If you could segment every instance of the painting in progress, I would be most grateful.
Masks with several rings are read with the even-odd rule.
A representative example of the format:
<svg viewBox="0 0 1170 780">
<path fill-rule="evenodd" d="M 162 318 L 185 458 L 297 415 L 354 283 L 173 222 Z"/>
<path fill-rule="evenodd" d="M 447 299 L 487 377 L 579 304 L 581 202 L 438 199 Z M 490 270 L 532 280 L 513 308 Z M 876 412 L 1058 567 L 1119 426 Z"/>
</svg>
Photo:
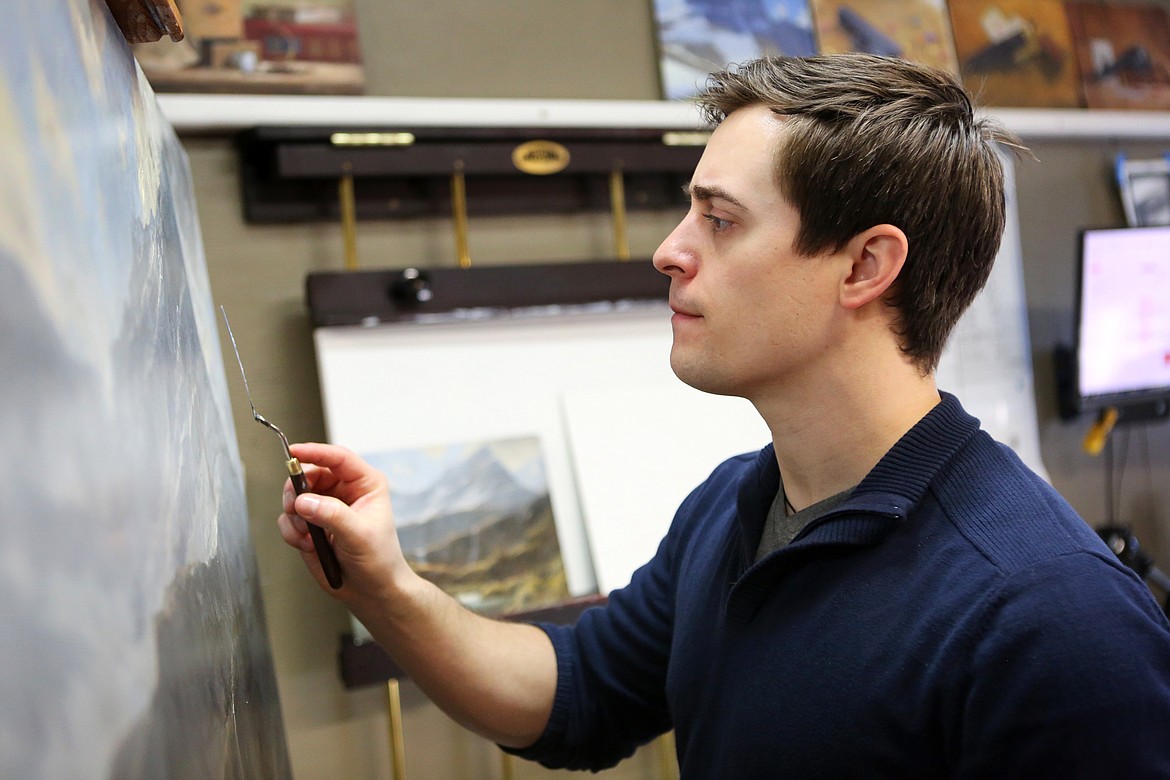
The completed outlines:
<svg viewBox="0 0 1170 780">
<path fill-rule="evenodd" d="M 561 603 L 569 597 L 539 437 L 482 441 L 417 448 L 365 455 L 368 461 L 386 475 L 393 497 L 394 517 L 402 549 L 413 569 L 473 610 L 487 614 L 507 614 Z"/>
<path fill-rule="evenodd" d="M 0 778 L 253 778 L 291 775 L 248 526 L 243 482 L 187 160 L 104 3 L 88 0 L 10 4 L 0 35 L 0 375 L 0 467 L 6 483 L 0 517 L 0 626 Z"/>
</svg>

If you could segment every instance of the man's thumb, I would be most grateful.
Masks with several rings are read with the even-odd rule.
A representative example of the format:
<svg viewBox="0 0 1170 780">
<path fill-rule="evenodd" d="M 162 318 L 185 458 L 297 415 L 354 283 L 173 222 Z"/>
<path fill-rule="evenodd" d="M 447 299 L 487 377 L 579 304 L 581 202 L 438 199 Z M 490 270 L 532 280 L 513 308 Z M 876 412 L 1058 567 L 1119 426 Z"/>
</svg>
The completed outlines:
<svg viewBox="0 0 1170 780">
<path fill-rule="evenodd" d="M 321 506 L 320 498 L 314 495 L 308 494 L 297 496 L 294 506 L 297 515 L 307 520 L 313 520 L 319 513 Z"/>
</svg>

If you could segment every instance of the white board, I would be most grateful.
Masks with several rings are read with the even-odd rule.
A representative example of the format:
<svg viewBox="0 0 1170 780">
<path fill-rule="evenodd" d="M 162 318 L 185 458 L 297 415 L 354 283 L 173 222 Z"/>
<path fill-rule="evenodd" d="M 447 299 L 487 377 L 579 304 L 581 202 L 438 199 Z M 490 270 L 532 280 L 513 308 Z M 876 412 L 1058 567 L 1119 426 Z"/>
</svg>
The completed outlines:
<svg viewBox="0 0 1170 780">
<path fill-rule="evenodd" d="M 668 308 L 663 304 L 598 314 L 427 324 L 320 328 L 315 335 L 329 439 L 361 454 L 461 441 L 537 435 L 546 457 L 547 476 L 570 592 L 578 595 L 620 586 L 625 566 L 601 566 L 607 577 L 599 582 L 594 566 L 601 561 L 650 558 L 642 551 L 648 544 L 651 554 L 681 498 L 728 455 L 762 446 L 770 437 L 747 401 L 706 395 L 683 385 L 671 373 L 667 359 L 671 338 Z M 726 430 L 716 440 L 677 445 L 657 435 L 667 422 L 667 404 L 681 404 Z M 686 466 L 646 491 L 638 504 L 619 517 L 608 512 L 612 496 L 636 495 L 663 444 Z M 624 535 L 637 526 L 645 543 L 630 545 Z"/>
<path fill-rule="evenodd" d="M 676 508 L 726 457 L 757 450 L 770 441 L 769 431 L 751 404 L 742 399 L 708 395 L 692 389 L 672 376 L 642 385 L 566 392 L 564 398 L 565 418 L 585 523 L 594 551 L 593 563 L 602 593 L 627 584 L 633 572 L 650 559 L 667 530 Z M 669 351 L 669 334 L 664 346 Z"/>
</svg>

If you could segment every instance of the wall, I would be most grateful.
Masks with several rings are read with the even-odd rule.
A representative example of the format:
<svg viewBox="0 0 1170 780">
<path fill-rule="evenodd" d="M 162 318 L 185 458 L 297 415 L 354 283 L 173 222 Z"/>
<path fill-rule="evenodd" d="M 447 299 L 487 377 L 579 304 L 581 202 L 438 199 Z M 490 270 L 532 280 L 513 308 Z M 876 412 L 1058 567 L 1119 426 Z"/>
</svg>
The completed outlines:
<svg viewBox="0 0 1170 780">
<path fill-rule="evenodd" d="M 563 0 L 557 3 L 516 0 L 478 4 L 439 0 L 424 4 L 357 0 L 371 93 L 406 96 L 647 99 L 657 97 L 658 83 L 649 3 L 602 0 Z M 336 225 L 248 226 L 241 219 L 237 162 L 228 138 L 187 137 L 215 299 L 229 310 L 258 408 L 295 439 L 322 438 L 324 431 L 303 287 L 306 272 L 342 268 L 342 237 Z M 341 688 L 336 669 L 337 636 L 348 628 L 346 613 L 310 582 L 299 559 L 281 543 L 274 527 L 284 469 L 272 434 L 251 422 L 239 387 L 232 399 L 247 479 L 251 519 L 294 769 L 299 779 L 389 778 L 384 693 L 379 687 L 351 693 Z M 1093 525 L 1103 519 L 1103 466 L 1079 449 L 1088 421 L 1064 422 L 1057 419 L 1051 353 L 1054 342 L 1071 339 L 1076 229 L 1091 225 L 1121 225 L 1123 220 L 1110 177 L 1112 155 L 1121 147 L 1105 142 L 1033 144 L 1040 162 L 1020 162 L 1018 173 L 1023 248 L 1043 453 L 1052 481 Z M 470 245 L 476 264 L 603 257 L 611 241 L 605 217 L 473 219 Z M 410 778 L 496 777 L 496 757 L 489 745 L 463 734 L 409 686 L 403 688 Z M 1170 566 L 1170 425 L 1135 434 L 1126 477 L 1124 514 L 1157 559 Z M 445 221 L 362 223 L 357 233 L 363 266 L 454 265 L 454 243 Z M 633 215 L 630 241 L 634 256 L 648 256 L 672 227 L 677 215 Z M 603 777 L 654 777 L 658 755 L 650 749 Z M 1170 146 L 1166 144 L 1125 144 L 1133 155 L 1159 154 Z M 521 764 L 518 777 L 557 776 Z"/>
<path fill-rule="evenodd" d="M 1103 524 L 1107 516 L 1104 458 L 1085 455 L 1081 443 L 1091 420 L 1061 421 L 1057 412 L 1053 348 L 1058 343 L 1071 344 L 1075 325 L 1070 305 L 1075 293 L 1078 229 L 1086 227 L 1124 226 L 1125 220 L 1112 178 L 1113 162 L 1118 151 L 1136 158 L 1160 156 L 1170 150 L 1170 138 L 1165 143 L 1065 142 L 1033 143 L 1038 162 L 1022 162 L 1017 169 L 1025 278 L 1043 459 L 1055 486 L 1093 526 Z M 1128 524 L 1164 571 L 1170 568 L 1170 427 L 1164 423 L 1118 430 L 1112 439 L 1119 468 L 1128 442 L 1128 456 L 1121 489 L 1122 505 L 1117 519 Z"/>
</svg>

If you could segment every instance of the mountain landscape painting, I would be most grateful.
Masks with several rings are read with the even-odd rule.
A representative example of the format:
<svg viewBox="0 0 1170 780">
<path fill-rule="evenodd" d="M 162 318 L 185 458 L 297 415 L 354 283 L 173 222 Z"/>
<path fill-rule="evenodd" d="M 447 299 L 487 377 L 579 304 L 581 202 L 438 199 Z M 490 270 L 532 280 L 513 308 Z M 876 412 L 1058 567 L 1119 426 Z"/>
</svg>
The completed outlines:
<svg viewBox="0 0 1170 780">
<path fill-rule="evenodd" d="M 400 543 L 408 561 L 416 571 L 477 612 L 498 616 L 560 603 L 569 595 L 539 438 L 527 437 L 485 442 L 458 443 L 363 455 L 387 476 Z"/>
</svg>

